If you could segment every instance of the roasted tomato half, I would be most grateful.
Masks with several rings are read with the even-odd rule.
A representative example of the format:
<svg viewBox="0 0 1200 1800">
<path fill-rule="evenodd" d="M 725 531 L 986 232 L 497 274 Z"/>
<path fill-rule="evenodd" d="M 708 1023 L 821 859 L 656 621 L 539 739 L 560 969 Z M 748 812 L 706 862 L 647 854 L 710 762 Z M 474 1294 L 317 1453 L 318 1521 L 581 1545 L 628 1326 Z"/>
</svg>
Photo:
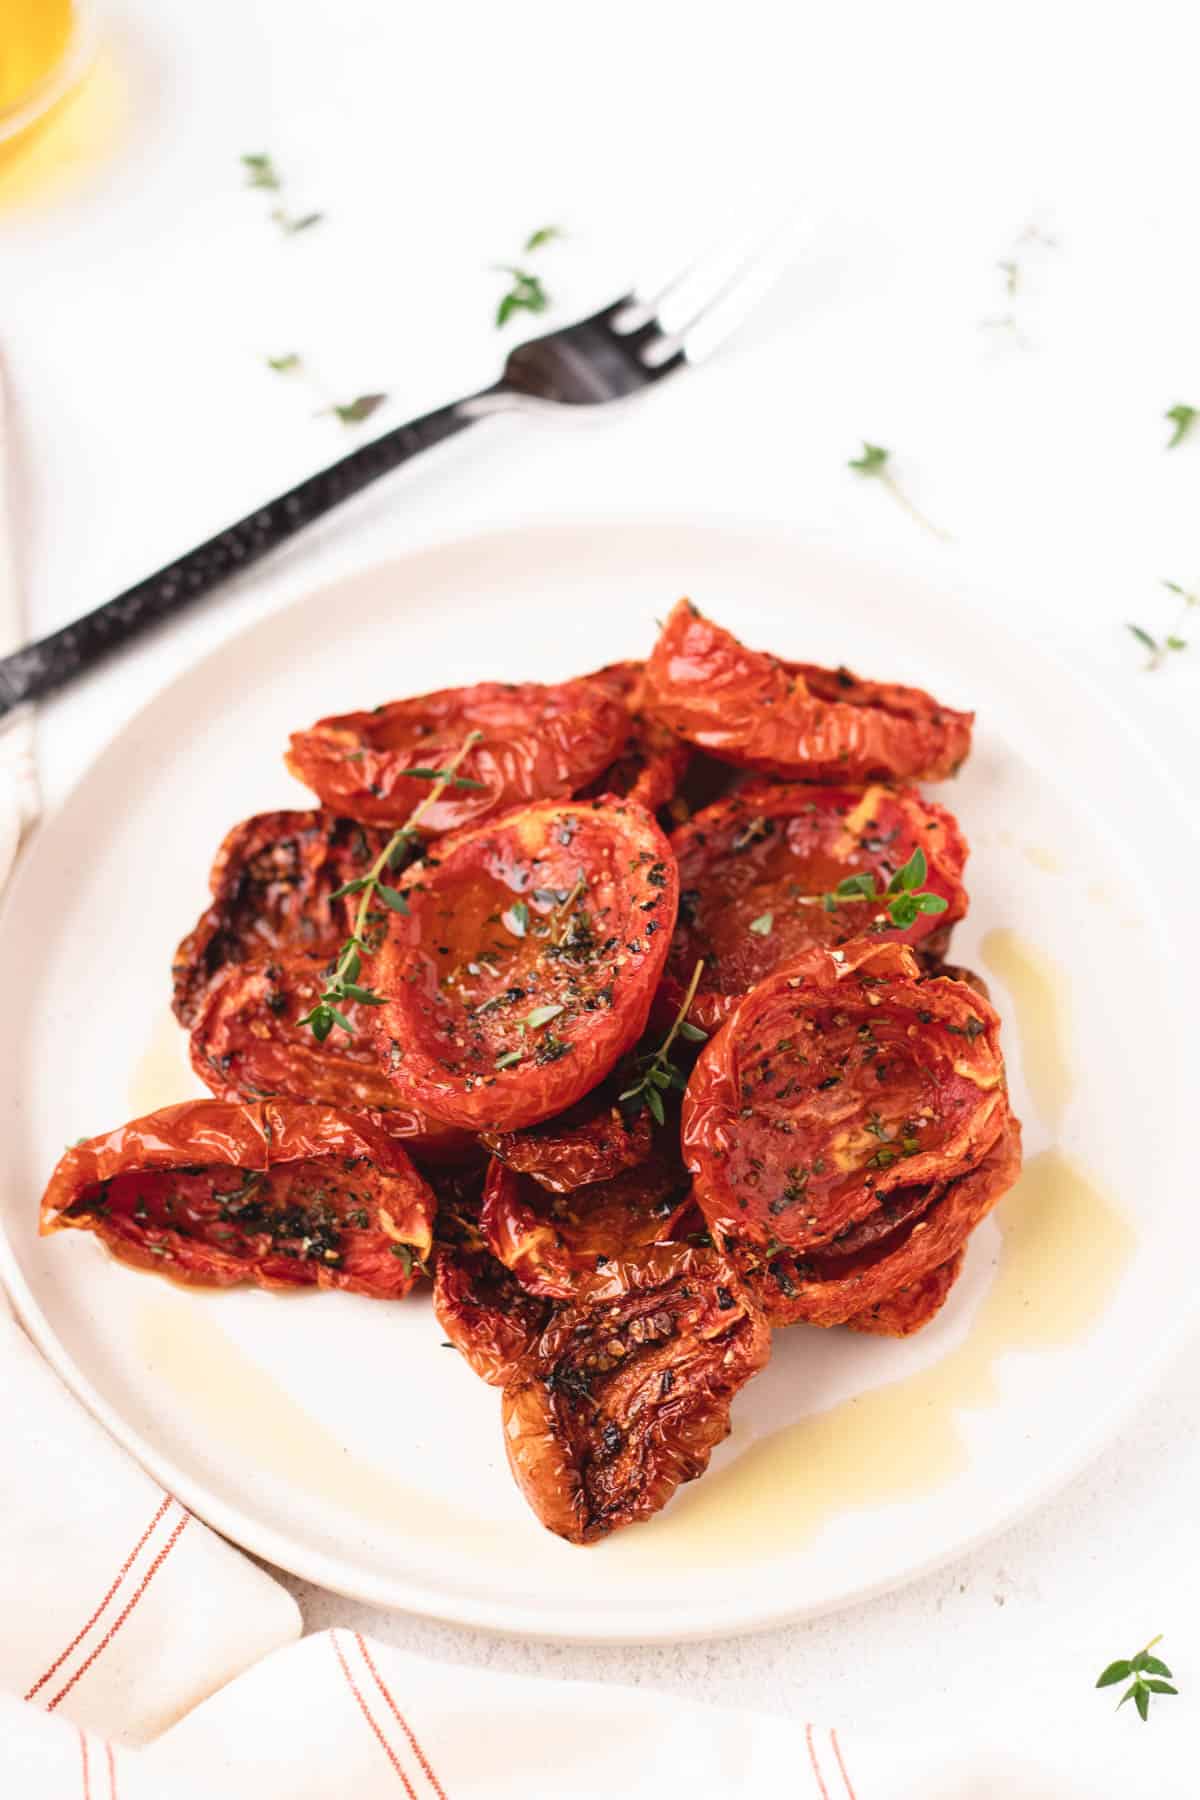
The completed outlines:
<svg viewBox="0 0 1200 1800">
<path fill-rule="evenodd" d="M 42 1202 L 41 1231 L 82 1228 L 94 1232 L 121 1261 L 189 1283 L 220 1286 L 249 1282 L 265 1287 L 322 1286 L 396 1300 L 411 1290 L 430 1251 L 436 1201 L 399 1144 L 366 1120 L 323 1106 L 278 1102 L 246 1105 L 199 1099 L 168 1107 L 68 1150 L 57 1166 Z"/>
<path fill-rule="evenodd" d="M 437 1249 L 434 1281 L 434 1311 L 445 1336 L 484 1381 L 495 1386 L 504 1386 L 523 1357 L 531 1350 L 551 1317 L 552 1302 L 525 1290 L 508 1270 L 488 1253 L 445 1246 Z"/>
<path fill-rule="evenodd" d="M 703 1474 L 713 1448 L 728 1434 L 730 1405 L 737 1392 L 769 1359 L 771 1331 L 727 1260 L 714 1252 L 670 1244 L 648 1252 L 636 1262 L 616 1264 L 594 1277 L 575 1303 L 557 1311 L 536 1345 L 514 1373 L 503 1395 L 503 1419 L 509 1465 L 530 1506 L 547 1528 L 574 1543 L 593 1543 L 621 1526 L 647 1519 L 663 1507 L 680 1484 Z"/>
<path fill-rule="evenodd" d="M 490 1250 L 530 1291 L 568 1298 L 579 1289 L 580 1280 L 612 1261 L 633 1257 L 648 1246 L 668 1240 L 689 1205 L 691 1181 L 677 1153 L 662 1142 L 640 1164 L 609 1179 L 563 1194 L 554 1194 L 494 1159 L 484 1189 L 482 1225 Z"/>
<path fill-rule="evenodd" d="M 891 1295 L 846 1321 L 848 1328 L 860 1333 L 893 1337 L 908 1337 L 928 1325 L 945 1304 L 962 1268 L 965 1252 L 960 1250 L 946 1262 L 894 1291 Z"/>
<path fill-rule="evenodd" d="M 210 878 L 212 902 L 176 951 L 173 971 L 174 1011 L 182 1024 L 192 1025 L 210 981 L 226 966 L 262 958 L 287 949 L 333 955 L 348 929 L 346 902 L 331 897 L 345 883 L 364 873 L 382 848 L 383 839 L 354 821 L 315 810 L 265 812 L 242 821 L 229 832 L 216 855 Z"/>
<path fill-rule="evenodd" d="M 990 1149 L 1009 1117 L 997 1016 L 987 1002 L 957 982 L 922 979 L 913 952 L 899 944 L 858 941 L 842 950 L 809 950 L 756 986 L 699 1056 L 684 1097 L 682 1121 L 684 1157 L 695 1178 L 695 1195 L 715 1236 L 808 1251 L 872 1216 L 892 1192 L 947 1181 L 976 1165 Z"/>
<path fill-rule="evenodd" d="M 323 719 L 309 730 L 293 734 L 286 762 L 292 773 L 337 812 L 380 826 L 400 826 L 431 791 L 427 771 L 446 767 L 472 730 L 484 734 L 459 765 L 458 778 L 422 816 L 421 829 L 432 835 L 473 824 L 524 802 L 573 794 L 594 780 L 620 755 L 628 732 L 628 714 L 618 695 L 604 683 L 582 679 L 558 685 L 487 683 L 396 701 L 373 710 Z"/>
<path fill-rule="evenodd" d="M 930 1290 L 905 1303 L 901 1291 L 915 1289 L 954 1258 L 972 1232 L 1015 1182 L 1021 1170 L 1020 1126 L 1010 1115 L 992 1148 L 977 1166 L 954 1180 L 892 1193 L 883 1210 L 890 1214 L 891 1228 L 863 1243 L 849 1237 L 801 1255 L 779 1246 L 729 1246 L 732 1258 L 773 1327 L 804 1323 L 826 1327 L 853 1322 L 860 1329 L 881 1329 L 863 1322 L 873 1309 L 881 1307 L 883 1319 L 900 1320 L 905 1305 L 914 1304 L 918 1315 Z"/>
<path fill-rule="evenodd" d="M 628 712 L 626 737 L 617 758 L 588 789 L 583 790 L 586 797 L 608 793 L 633 799 L 654 813 L 671 803 L 687 770 L 691 754 L 688 746 L 665 726 L 641 710 L 644 665 L 638 661 L 610 665 L 587 679 L 605 686 L 619 698 Z"/>
<path fill-rule="evenodd" d="M 653 1131 L 650 1113 L 641 1109 L 630 1118 L 618 1103 L 617 1085 L 610 1079 L 559 1116 L 516 1132 L 481 1132 L 481 1140 L 500 1161 L 519 1174 L 528 1176 L 545 1188 L 561 1193 L 611 1178 L 645 1161 L 651 1150 Z"/>
<path fill-rule="evenodd" d="M 352 1038 L 337 1029 L 322 1043 L 300 1022 L 316 1003 L 324 987 L 330 958 L 296 953 L 228 967 L 212 981 L 196 1015 L 189 1040 L 191 1062 L 196 1073 L 217 1099 L 241 1101 L 286 1098 L 370 1113 L 376 1123 L 415 1154 L 436 1158 L 453 1157 L 470 1148 L 472 1140 L 465 1134 L 398 1103 L 396 1093 L 381 1070 L 364 1017 L 367 1008 L 347 1002 L 344 1009 L 356 1031 Z"/>
<path fill-rule="evenodd" d="M 741 996 L 772 971 L 815 944 L 836 946 L 863 935 L 909 943 L 930 951 L 944 950 L 952 926 L 967 913 L 967 896 L 961 880 L 968 847 L 952 815 L 911 790 L 779 785 L 755 781 L 697 814 L 671 836 L 680 879 L 679 916 L 655 1012 L 675 1013 L 698 959 L 704 962 L 701 984 L 688 1017 L 710 1032 L 727 1018 Z M 892 926 L 885 901 L 836 897 L 836 889 L 853 876 L 867 876 L 879 894 L 920 849 L 926 860 L 926 874 L 920 888 L 947 903 L 942 913 L 921 912 L 907 929 Z"/>
<path fill-rule="evenodd" d="M 951 711 L 922 690 L 862 680 L 846 669 L 828 670 L 805 664 L 789 664 L 772 655 L 746 649 L 732 634 L 704 618 L 687 600 L 671 611 L 646 667 L 645 708 L 678 735 L 725 760 L 764 773 L 823 782 L 938 779 L 954 774 L 969 752 L 973 714 Z"/>
<path fill-rule="evenodd" d="M 390 915 L 387 939 L 372 962 L 375 987 L 388 998 L 370 1020 L 397 1102 L 469 1129 L 513 1130 L 560 1113 L 597 1085 L 642 1031 L 663 966 L 676 914 L 677 880 L 669 845 L 649 814 L 632 802 L 607 797 L 589 802 L 543 802 L 438 843 L 436 856 L 410 870 L 401 883 L 409 911 Z"/>
</svg>

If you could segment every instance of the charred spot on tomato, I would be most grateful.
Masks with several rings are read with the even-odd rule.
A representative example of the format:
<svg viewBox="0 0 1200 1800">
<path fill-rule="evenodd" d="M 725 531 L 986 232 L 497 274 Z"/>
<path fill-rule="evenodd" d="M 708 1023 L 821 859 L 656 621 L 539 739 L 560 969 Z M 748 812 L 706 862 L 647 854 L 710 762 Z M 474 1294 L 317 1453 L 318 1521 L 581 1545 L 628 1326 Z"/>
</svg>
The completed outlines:
<svg viewBox="0 0 1200 1800">
<path fill-rule="evenodd" d="M 843 951 L 811 950 L 756 986 L 724 1029 L 702 1050 L 684 1096 L 682 1130 L 685 1159 L 694 1176 L 696 1198 L 714 1234 L 809 1252 L 874 1214 L 889 1191 L 951 1179 L 980 1162 L 1002 1131 L 1009 1114 L 997 1018 L 976 995 L 952 982 L 922 983 L 913 954 L 902 945 L 859 942 Z M 966 1019 L 979 1018 L 983 1029 L 968 1037 Z"/>
<path fill-rule="evenodd" d="M 704 960 L 703 980 L 688 1015 L 701 1028 L 714 1031 L 758 981 L 814 945 L 838 946 L 863 935 L 917 945 L 939 955 L 968 906 L 962 876 L 968 848 L 952 816 L 911 790 L 751 783 L 696 815 L 672 835 L 681 888 L 679 915 L 654 1016 L 663 1017 L 679 1004 L 696 962 Z M 852 876 L 868 877 L 879 894 L 919 848 L 927 858 L 923 888 L 947 903 L 942 913 L 919 913 L 907 928 L 893 925 L 885 902 L 838 896 L 837 889 Z"/>
<path fill-rule="evenodd" d="M 644 704 L 650 713 L 678 735 L 723 760 L 768 774 L 821 782 L 938 779 L 954 774 L 969 751 L 973 716 L 946 708 L 919 689 L 863 680 L 845 670 L 832 671 L 751 650 L 682 601 L 670 613 L 646 667 Z"/>
<path fill-rule="evenodd" d="M 435 1199 L 399 1145 L 369 1121 L 322 1106 L 279 1102 L 244 1107 L 215 1101 L 185 1102 L 75 1146 L 60 1160 L 43 1201 L 41 1230 L 89 1229 L 122 1261 L 194 1284 L 225 1286 L 248 1281 L 267 1287 L 321 1286 L 343 1288 L 381 1298 L 400 1298 L 412 1288 L 431 1247 Z"/>
<path fill-rule="evenodd" d="M 485 683 L 397 701 L 366 711 L 323 719 L 308 730 L 293 734 L 286 759 L 289 769 L 327 804 L 353 818 L 389 828 L 402 824 L 429 793 L 428 771 L 447 766 L 471 731 L 483 734 L 458 765 L 458 779 L 447 787 L 422 816 L 422 831 L 435 835 L 477 823 L 517 804 L 574 794 L 596 779 L 619 753 L 628 729 L 628 714 L 620 698 L 602 684 L 582 679 L 557 685 Z"/>
<path fill-rule="evenodd" d="M 446 1246 L 438 1249 L 434 1277 L 434 1311 L 447 1340 L 457 1349 L 477 1375 L 490 1384 L 503 1387 L 523 1357 L 528 1354 L 551 1317 L 553 1306 L 548 1299 L 529 1294 L 490 1253 Z"/>
<path fill-rule="evenodd" d="M 321 810 L 264 812 L 239 823 L 225 836 L 210 873 L 211 903 L 176 951 L 173 967 L 173 1008 L 181 1023 L 192 1026 L 212 982 L 229 966 L 269 959 L 276 950 L 332 956 L 346 933 L 349 917 L 345 900 L 333 898 L 339 888 L 357 877 L 382 848 L 382 838 L 355 822 Z"/>
<path fill-rule="evenodd" d="M 664 1244 L 633 1261 L 616 1262 L 595 1276 L 574 1302 L 559 1310 L 506 1385 L 502 1405 L 509 1466 L 530 1505 L 545 1527 L 575 1543 L 594 1543 L 615 1529 L 650 1517 L 669 1500 L 679 1485 L 702 1474 L 714 1446 L 728 1434 L 730 1405 L 743 1384 L 764 1366 L 770 1353 L 770 1328 L 728 1261 L 712 1251 Z"/>
<path fill-rule="evenodd" d="M 689 1207 L 691 1181 L 674 1146 L 664 1141 L 655 1145 L 641 1162 L 608 1178 L 556 1193 L 494 1159 L 485 1184 L 481 1222 L 490 1250 L 530 1291 L 569 1298 L 598 1266 L 637 1254 L 649 1246 L 672 1239 L 676 1224 Z"/>
<path fill-rule="evenodd" d="M 441 841 L 437 869 L 416 871 L 402 883 L 409 911 L 393 914 L 374 966 L 375 984 L 388 1001 L 370 1020 L 380 1045 L 402 1044 L 404 1058 L 386 1074 L 399 1098 L 446 1121 L 472 1129 L 515 1130 L 563 1111 L 596 1086 L 641 1033 L 665 958 L 667 933 L 636 941 L 629 930 L 646 898 L 654 897 L 664 927 L 673 927 L 676 904 L 674 864 L 664 835 L 643 808 L 611 797 L 583 808 L 572 802 L 544 802 Z M 667 878 L 649 885 L 649 870 Z"/>
</svg>

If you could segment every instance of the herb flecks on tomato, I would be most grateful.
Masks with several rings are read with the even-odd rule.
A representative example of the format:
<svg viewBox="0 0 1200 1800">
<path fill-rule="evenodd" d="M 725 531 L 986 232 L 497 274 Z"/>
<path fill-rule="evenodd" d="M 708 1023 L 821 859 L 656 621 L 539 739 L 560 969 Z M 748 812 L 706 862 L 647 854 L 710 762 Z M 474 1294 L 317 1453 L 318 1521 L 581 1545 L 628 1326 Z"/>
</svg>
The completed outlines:
<svg viewBox="0 0 1200 1800">
<path fill-rule="evenodd" d="M 705 1030 L 716 1029 L 757 982 L 813 945 L 840 946 L 860 936 L 909 943 L 935 955 L 945 948 L 951 927 L 967 913 L 967 897 L 962 878 L 968 848 L 952 814 L 910 790 L 869 787 L 778 785 L 755 781 L 697 814 L 671 836 L 680 878 L 680 912 L 655 1013 L 661 1014 L 676 1004 L 698 959 L 704 962 L 703 979 L 688 1016 Z M 926 860 L 925 890 L 946 902 L 940 913 L 921 912 L 907 929 L 894 926 L 886 905 L 837 900 L 836 889 L 852 876 L 867 876 L 882 891 L 919 849 Z"/>
<path fill-rule="evenodd" d="M 670 613 L 646 667 L 645 708 L 676 734 L 723 760 L 768 774 L 820 782 L 937 779 L 954 774 L 969 752 L 973 715 L 948 709 L 922 690 L 862 679 L 845 668 L 829 670 L 751 650 L 684 600 Z"/>
<path fill-rule="evenodd" d="M 544 802 L 439 842 L 435 855 L 408 872 L 402 885 L 409 911 L 394 914 L 375 962 L 376 986 L 388 999 L 370 1018 L 386 1070 L 400 1101 L 467 1129 L 514 1130 L 560 1113 L 596 1086 L 640 1035 L 660 976 L 675 918 L 677 887 L 674 858 L 654 820 L 637 804 L 608 797 L 588 802 Z"/>
<path fill-rule="evenodd" d="M 583 1279 L 612 1261 L 635 1256 L 651 1245 L 670 1240 L 689 1205 L 691 1181 L 674 1145 L 658 1144 L 646 1160 L 607 1179 L 557 1195 L 494 1159 L 485 1185 L 481 1224 L 491 1252 L 531 1291 L 561 1298 L 573 1296 Z"/>
<path fill-rule="evenodd" d="M 444 766 L 466 735 L 477 730 L 481 736 L 457 771 L 457 777 L 422 818 L 422 832 L 434 835 L 474 824 L 524 802 L 573 794 L 596 779 L 620 753 L 628 731 L 628 713 L 617 695 L 604 686 L 581 679 L 557 685 L 491 682 L 396 701 L 368 711 L 326 718 L 292 737 L 286 760 L 290 771 L 341 814 L 380 826 L 395 826 L 406 820 L 428 791 L 428 772 Z"/>
<path fill-rule="evenodd" d="M 696 1197 L 715 1236 L 809 1252 L 871 1216 L 892 1191 L 951 1179 L 978 1164 L 999 1136 L 1009 1116 L 997 1015 L 981 997 L 951 980 L 922 981 L 912 952 L 899 944 L 858 941 L 842 950 L 809 950 L 757 985 L 698 1058 L 684 1098 L 682 1126 L 685 1159 L 695 1178 Z"/>
<path fill-rule="evenodd" d="M 205 1099 L 171 1106 L 71 1148 L 60 1161 L 43 1198 L 40 1230 L 89 1229 L 121 1260 L 192 1284 L 222 1286 L 251 1282 L 264 1287 L 320 1286 L 346 1289 L 380 1298 L 401 1298 L 411 1290 L 432 1247 L 435 1198 L 400 1146 L 365 1118 L 322 1106 L 276 1102 L 246 1106 Z"/>
<path fill-rule="evenodd" d="M 574 1543 L 590 1543 L 662 1509 L 680 1484 L 702 1475 L 714 1447 L 728 1434 L 730 1405 L 740 1388 L 765 1365 L 770 1353 L 770 1330 L 728 1261 L 712 1251 L 663 1244 L 631 1262 L 618 1263 L 594 1276 L 575 1302 L 559 1310 L 505 1387 L 502 1410 L 509 1465 L 530 1506 L 547 1528 Z"/>
</svg>

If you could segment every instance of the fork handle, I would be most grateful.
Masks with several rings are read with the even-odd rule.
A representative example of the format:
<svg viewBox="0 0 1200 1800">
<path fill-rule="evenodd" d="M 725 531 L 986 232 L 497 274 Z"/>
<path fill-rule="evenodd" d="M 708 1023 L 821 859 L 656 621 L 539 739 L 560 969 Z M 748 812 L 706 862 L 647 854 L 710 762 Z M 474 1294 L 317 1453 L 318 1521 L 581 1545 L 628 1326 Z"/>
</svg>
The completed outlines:
<svg viewBox="0 0 1200 1800">
<path fill-rule="evenodd" d="M 374 439 L 256 510 L 145 579 L 66 626 L 0 660 L 0 718 L 24 702 L 44 696 L 91 667 L 145 629 L 186 608 L 275 549 L 308 525 L 395 468 L 476 422 L 464 400 L 440 408 Z M 503 383 L 484 391 L 489 394 L 501 391 Z"/>
</svg>

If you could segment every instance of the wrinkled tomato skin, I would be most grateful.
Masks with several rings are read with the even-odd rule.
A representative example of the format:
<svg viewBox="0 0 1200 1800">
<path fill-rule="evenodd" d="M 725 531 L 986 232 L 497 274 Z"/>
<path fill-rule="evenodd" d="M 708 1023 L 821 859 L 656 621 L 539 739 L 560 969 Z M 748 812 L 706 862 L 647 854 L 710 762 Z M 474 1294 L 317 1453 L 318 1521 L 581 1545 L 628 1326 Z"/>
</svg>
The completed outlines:
<svg viewBox="0 0 1200 1800">
<path fill-rule="evenodd" d="M 173 1009 L 181 1024 L 192 1026 L 210 984 L 226 967 L 288 951 L 333 955 L 349 929 L 348 903 L 331 897 L 343 884 L 365 873 L 382 847 L 382 838 L 353 821 L 318 810 L 259 813 L 241 822 L 229 832 L 219 848 L 210 876 L 211 903 L 178 947 L 173 964 Z"/>
<path fill-rule="evenodd" d="M 646 667 L 645 708 L 678 735 L 723 760 L 770 775 L 821 782 L 932 781 L 954 775 L 970 750 L 973 714 L 951 711 L 920 690 L 862 680 L 845 669 L 825 670 L 752 651 L 683 600 L 670 613 Z"/>
<path fill-rule="evenodd" d="M 430 780 L 408 774 L 409 769 L 446 767 L 473 730 L 484 735 L 460 763 L 457 774 L 477 787 L 449 786 L 421 816 L 421 831 L 434 835 L 476 824 L 522 803 L 569 795 L 589 785 L 620 754 L 628 731 L 628 714 L 619 697 L 604 684 L 582 679 L 558 685 L 487 683 L 400 700 L 373 710 L 327 718 L 292 736 L 286 766 L 328 806 L 353 819 L 385 828 L 401 826 L 430 794 Z"/>
<path fill-rule="evenodd" d="M 698 959 L 704 962 L 703 976 L 688 1017 L 702 1029 L 713 1032 L 730 1016 L 742 995 L 775 969 L 816 944 L 835 947 L 859 936 L 906 943 L 930 953 L 944 951 L 952 926 L 966 915 L 968 901 L 962 878 L 968 847 L 952 814 L 910 790 L 769 784 L 756 780 L 699 813 L 671 835 L 679 871 L 680 909 L 662 986 L 655 1002 L 655 1020 L 674 1017 Z M 819 901 L 851 875 L 868 874 L 880 892 L 919 848 L 925 855 L 928 874 L 920 886 L 948 903 L 941 914 L 921 914 L 909 928 L 892 927 L 882 906 L 846 900 L 830 912 Z"/>
<path fill-rule="evenodd" d="M 890 1192 L 950 1180 L 978 1163 L 995 1142 L 1009 1116 L 997 1016 L 989 1004 L 961 984 L 945 980 L 923 981 L 913 953 L 903 945 L 858 941 L 838 950 L 811 949 L 757 985 L 701 1053 L 688 1084 L 682 1110 L 683 1154 L 695 1182 L 695 1196 L 716 1238 L 813 1251 L 873 1214 Z"/>
<path fill-rule="evenodd" d="M 373 961 L 374 986 L 388 999 L 370 1018 L 381 1060 L 399 1103 L 468 1130 L 513 1131 L 563 1112 L 599 1084 L 643 1030 L 675 923 L 677 871 L 664 835 L 644 808 L 610 796 L 586 802 L 543 802 L 439 842 L 435 855 L 406 873 L 401 883 L 408 912 L 390 914 L 387 937 Z"/>
<path fill-rule="evenodd" d="M 681 1484 L 702 1474 L 716 1445 L 728 1434 L 731 1402 L 744 1383 L 765 1366 L 770 1353 L 770 1329 L 726 1259 L 712 1251 L 667 1244 L 595 1275 L 574 1303 L 559 1310 L 504 1389 L 502 1409 L 507 1456 L 516 1481 L 542 1525 L 575 1544 L 591 1544 L 623 1526 L 646 1519 L 661 1509 Z"/>
<path fill-rule="evenodd" d="M 858 1254 L 838 1255 L 836 1244 L 801 1257 L 785 1249 L 769 1252 L 748 1245 L 729 1246 L 729 1252 L 772 1326 L 784 1327 L 799 1323 L 829 1327 L 856 1321 L 863 1330 L 862 1317 L 875 1308 L 886 1308 L 899 1291 L 920 1282 L 955 1258 L 973 1231 L 1016 1182 L 1021 1166 L 1021 1126 L 1010 1114 L 998 1139 L 980 1163 L 954 1180 L 927 1189 L 928 1204 L 907 1215 L 891 1236 L 882 1237 Z"/>
<path fill-rule="evenodd" d="M 504 1387 L 522 1358 L 532 1349 L 551 1317 L 552 1302 L 525 1291 L 509 1271 L 487 1253 L 443 1247 L 437 1250 L 433 1294 L 434 1311 L 443 1333 L 479 1377 L 490 1385 Z"/>
<path fill-rule="evenodd" d="M 211 983 L 198 1012 L 188 1041 L 192 1068 L 217 1099 L 246 1102 L 275 1098 L 309 1101 L 368 1114 L 377 1126 L 400 1140 L 411 1154 L 442 1161 L 468 1152 L 473 1140 L 466 1134 L 397 1103 L 393 1088 L 381 1071 L 365 1018 L 366 1008 L 347 1001 L 342 1009 L 355 1029 L 352 1039 L 337 1027 L 322 1044 L 301 1021 L 311 1011 L 326 984 L 328 958 L 291 953 L 271 960 L 226 967 Z"/>
<path fill-rule="evenodd" d="M 484 1189 L 481 1223 L 491 1253 L 531 1292 L 567 1299 L 579 1290 L 580 1282 L 610 1262 L 635 1257 L 651 1245 L 670 1240 L 690 1201 L 690 1181 L 676 1153 L 662 1144 L 641 1164 L 610 1179 L 557 1195 L 493 1159 Z"/>
<path fill-rule="evenodd" d="M 481 1141 L 503 1164 L 558 1194 L 609 1179 L 644 1162 L 652 1150 L 653 1130 L 649 1111 L 642 1109 L 629 1119 L 617 1102 L 616 1087 L 610 1081 L 583 1098 L 565 1113 L 522 1131 L 480 1133 Z"/>
<path fill-rule="evenodd" d="M 845 1320 L 847 1328 L 858 1333 L 894 1337 L 911 1336 L 929 1324 L 945 1304 L 962 1268 L 965 1252 L 960 1250 L 946 1262 L 898 1289 L 866 1310 Z"/>
<path fill-rule="evenodd" d="M 343 1289 L 385 1299 L 403 1298 L 415 1284 L 432 1244 L 435 1198 L 398 1143 L 365 1120 L 322 1106 L 275 1102 L 247 1106 L 197 1099 L 168 1107 L 72 1148 L 60 1159 L 43 1199 L 40 1226 L 43 1235 L 67 1228 L 92 1230 L 119 1260 L 189 1284 L 223 1287 L 246 1282 L 269 1288 L 308 1286 Z"/>
<path fill-rule="evenodd" d="M 633 800 L 655 813 L 671 803 L 686 773 L 691 755 L 690 748 L 665 726 L 640 710 L 645 666 L 637 661 L 610 665 L 587 679 L 606 687 L 618 697 L 628 712 L 626 736 L 618 756 L 594 783 L 581 791 L 586 798 L 609 792 Z"/>
</svg>

